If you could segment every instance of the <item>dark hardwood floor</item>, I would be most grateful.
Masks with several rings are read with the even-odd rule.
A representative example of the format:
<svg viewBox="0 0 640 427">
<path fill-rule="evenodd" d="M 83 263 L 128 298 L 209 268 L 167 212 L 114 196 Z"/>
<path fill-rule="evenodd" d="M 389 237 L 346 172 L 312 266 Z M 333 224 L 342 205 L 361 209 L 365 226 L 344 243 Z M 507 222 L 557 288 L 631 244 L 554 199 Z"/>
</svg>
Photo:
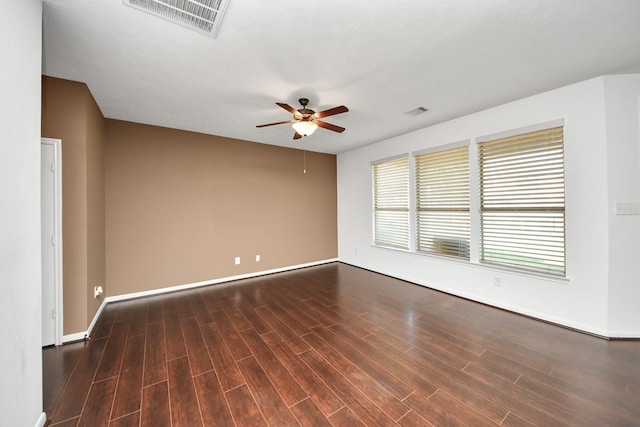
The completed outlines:
<svg viewBox="0 0 640 427">
<path fill-rule="evenodd" d="M 108 305 L 89 341 L 43 350 L 45 408 L 51 426 L 154 426 L 405 426 L 640 426 L 640 341 L 609 341 L 575 332 L 343 264 L 336 263 L 230 283 Z"/>
</svg>

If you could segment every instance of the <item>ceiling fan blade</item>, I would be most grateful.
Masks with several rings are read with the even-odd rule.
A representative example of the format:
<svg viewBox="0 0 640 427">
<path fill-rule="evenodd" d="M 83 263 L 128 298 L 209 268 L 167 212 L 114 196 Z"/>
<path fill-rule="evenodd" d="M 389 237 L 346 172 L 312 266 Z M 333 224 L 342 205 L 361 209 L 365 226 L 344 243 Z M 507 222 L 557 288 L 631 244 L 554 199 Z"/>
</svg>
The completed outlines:
<svg viewBox="0 0 640 427">
<path fill-rule="evenodd" d="M 316 121 L 315 123 L 320 127 L 336 132 L 341 133 L 345 130 L 345 128 L 321 121 Z"/>
<path fill-rule="evenodd" d="M 315 113 L 315 115 L 318 119 L 342 113 L 347 112 L 349 111 L 347 107 L 345 106 L 339 106 L 337 107 L 331 108 L 326 110 Z"/>
<path fill-rule="evenodd" d="M 293 138 L 294 140 L 302 138 L 302 135 L 298 134 L 300 133 L 295 132 Z"/>
<path fill-rule="evenodd" d="M 300 115 L 300 113 L 295 109 L 289 105 L 285 103 L 282 103 L 276 102 L 276 106 L 277 105 L 294 115 Z"/>
<path fill-rule="evenodd" d="M 282 124 L 291 123 L 294 121 L 292 120 L 286 120 L 288 121 L 283 121 L 279 122 L 264 124 L 260 125 L 256 125 L 257 128 L 265 127 L 270 126 Z"/>
</svg>

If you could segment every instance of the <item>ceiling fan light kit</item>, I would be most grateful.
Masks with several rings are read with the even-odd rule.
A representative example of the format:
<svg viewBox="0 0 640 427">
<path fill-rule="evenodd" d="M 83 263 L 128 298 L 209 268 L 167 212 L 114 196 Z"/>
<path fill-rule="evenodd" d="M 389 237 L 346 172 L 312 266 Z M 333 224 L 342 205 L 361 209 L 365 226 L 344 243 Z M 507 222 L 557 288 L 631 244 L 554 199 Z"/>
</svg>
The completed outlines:
<svg viewBox="0 0 640 427">
<path fill-rule="evenodd" d="M 346 106 L 340 106 L 321 111 L 317 113 L 313 110 L 306 108 L 309 102 L 308 98 L 300 98 L 298 102 L 302 105 L 302 109 L 297 110 L 285 103 L 275 103 L 280 107 L 286 110 L 294 116 L 291 120 L 259 125 L 257 125 L 258 128 L 281 124 L 290 123 L 295 131 L 293 139 L 298 139 L 302 137 L 312 135 L 318 127 L 340 133 L 346 129 L 320 120 L 318 119 L 350 111 Z"/>
<path fill-rule="evenodd" d="M 300 121 L 292 124 L 293 129 L 299 134 L 304 137 L 304 136 L 308 136 L 314 133 L 318 126 L 315 122 L 311 121 Z"/>
</svg>

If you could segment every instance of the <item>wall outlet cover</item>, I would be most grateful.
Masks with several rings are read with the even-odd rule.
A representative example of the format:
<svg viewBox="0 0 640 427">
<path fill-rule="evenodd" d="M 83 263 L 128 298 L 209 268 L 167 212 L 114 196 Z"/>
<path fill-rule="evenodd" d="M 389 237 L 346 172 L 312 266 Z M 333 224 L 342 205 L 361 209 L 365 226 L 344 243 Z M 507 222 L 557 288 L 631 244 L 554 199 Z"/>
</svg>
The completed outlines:
<svg viewBox="0 0 640 427">
<path fill-rule="evenodd" d="M 98 298 L 99 296 L 103 294 L 104 291 L 103 290 L 102 286 L 95 286 L 94 289 L 94 298 Z"/>
</svg>

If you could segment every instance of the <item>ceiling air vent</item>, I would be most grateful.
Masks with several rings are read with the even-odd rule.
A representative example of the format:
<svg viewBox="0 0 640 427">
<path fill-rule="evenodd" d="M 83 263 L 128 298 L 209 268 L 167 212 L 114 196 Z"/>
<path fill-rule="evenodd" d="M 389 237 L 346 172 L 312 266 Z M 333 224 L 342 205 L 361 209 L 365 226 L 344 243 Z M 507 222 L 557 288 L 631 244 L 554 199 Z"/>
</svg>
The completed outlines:
<svg viewBox="0 0 640 427">
<path fill-rule="evenodd" d="M 229 0 L 123 0 L 124 4 L 168 20 L 214 38 L 218 30 Z"/>
<path fill-rule="evenodd" d="M 418 107 L 405 113 L 406 114 L 411 116 L 415 116 L 419 115 L 428 111 L 428 109 L 424 107 L 420 106 L 421 107 Z"/>
</svg>

